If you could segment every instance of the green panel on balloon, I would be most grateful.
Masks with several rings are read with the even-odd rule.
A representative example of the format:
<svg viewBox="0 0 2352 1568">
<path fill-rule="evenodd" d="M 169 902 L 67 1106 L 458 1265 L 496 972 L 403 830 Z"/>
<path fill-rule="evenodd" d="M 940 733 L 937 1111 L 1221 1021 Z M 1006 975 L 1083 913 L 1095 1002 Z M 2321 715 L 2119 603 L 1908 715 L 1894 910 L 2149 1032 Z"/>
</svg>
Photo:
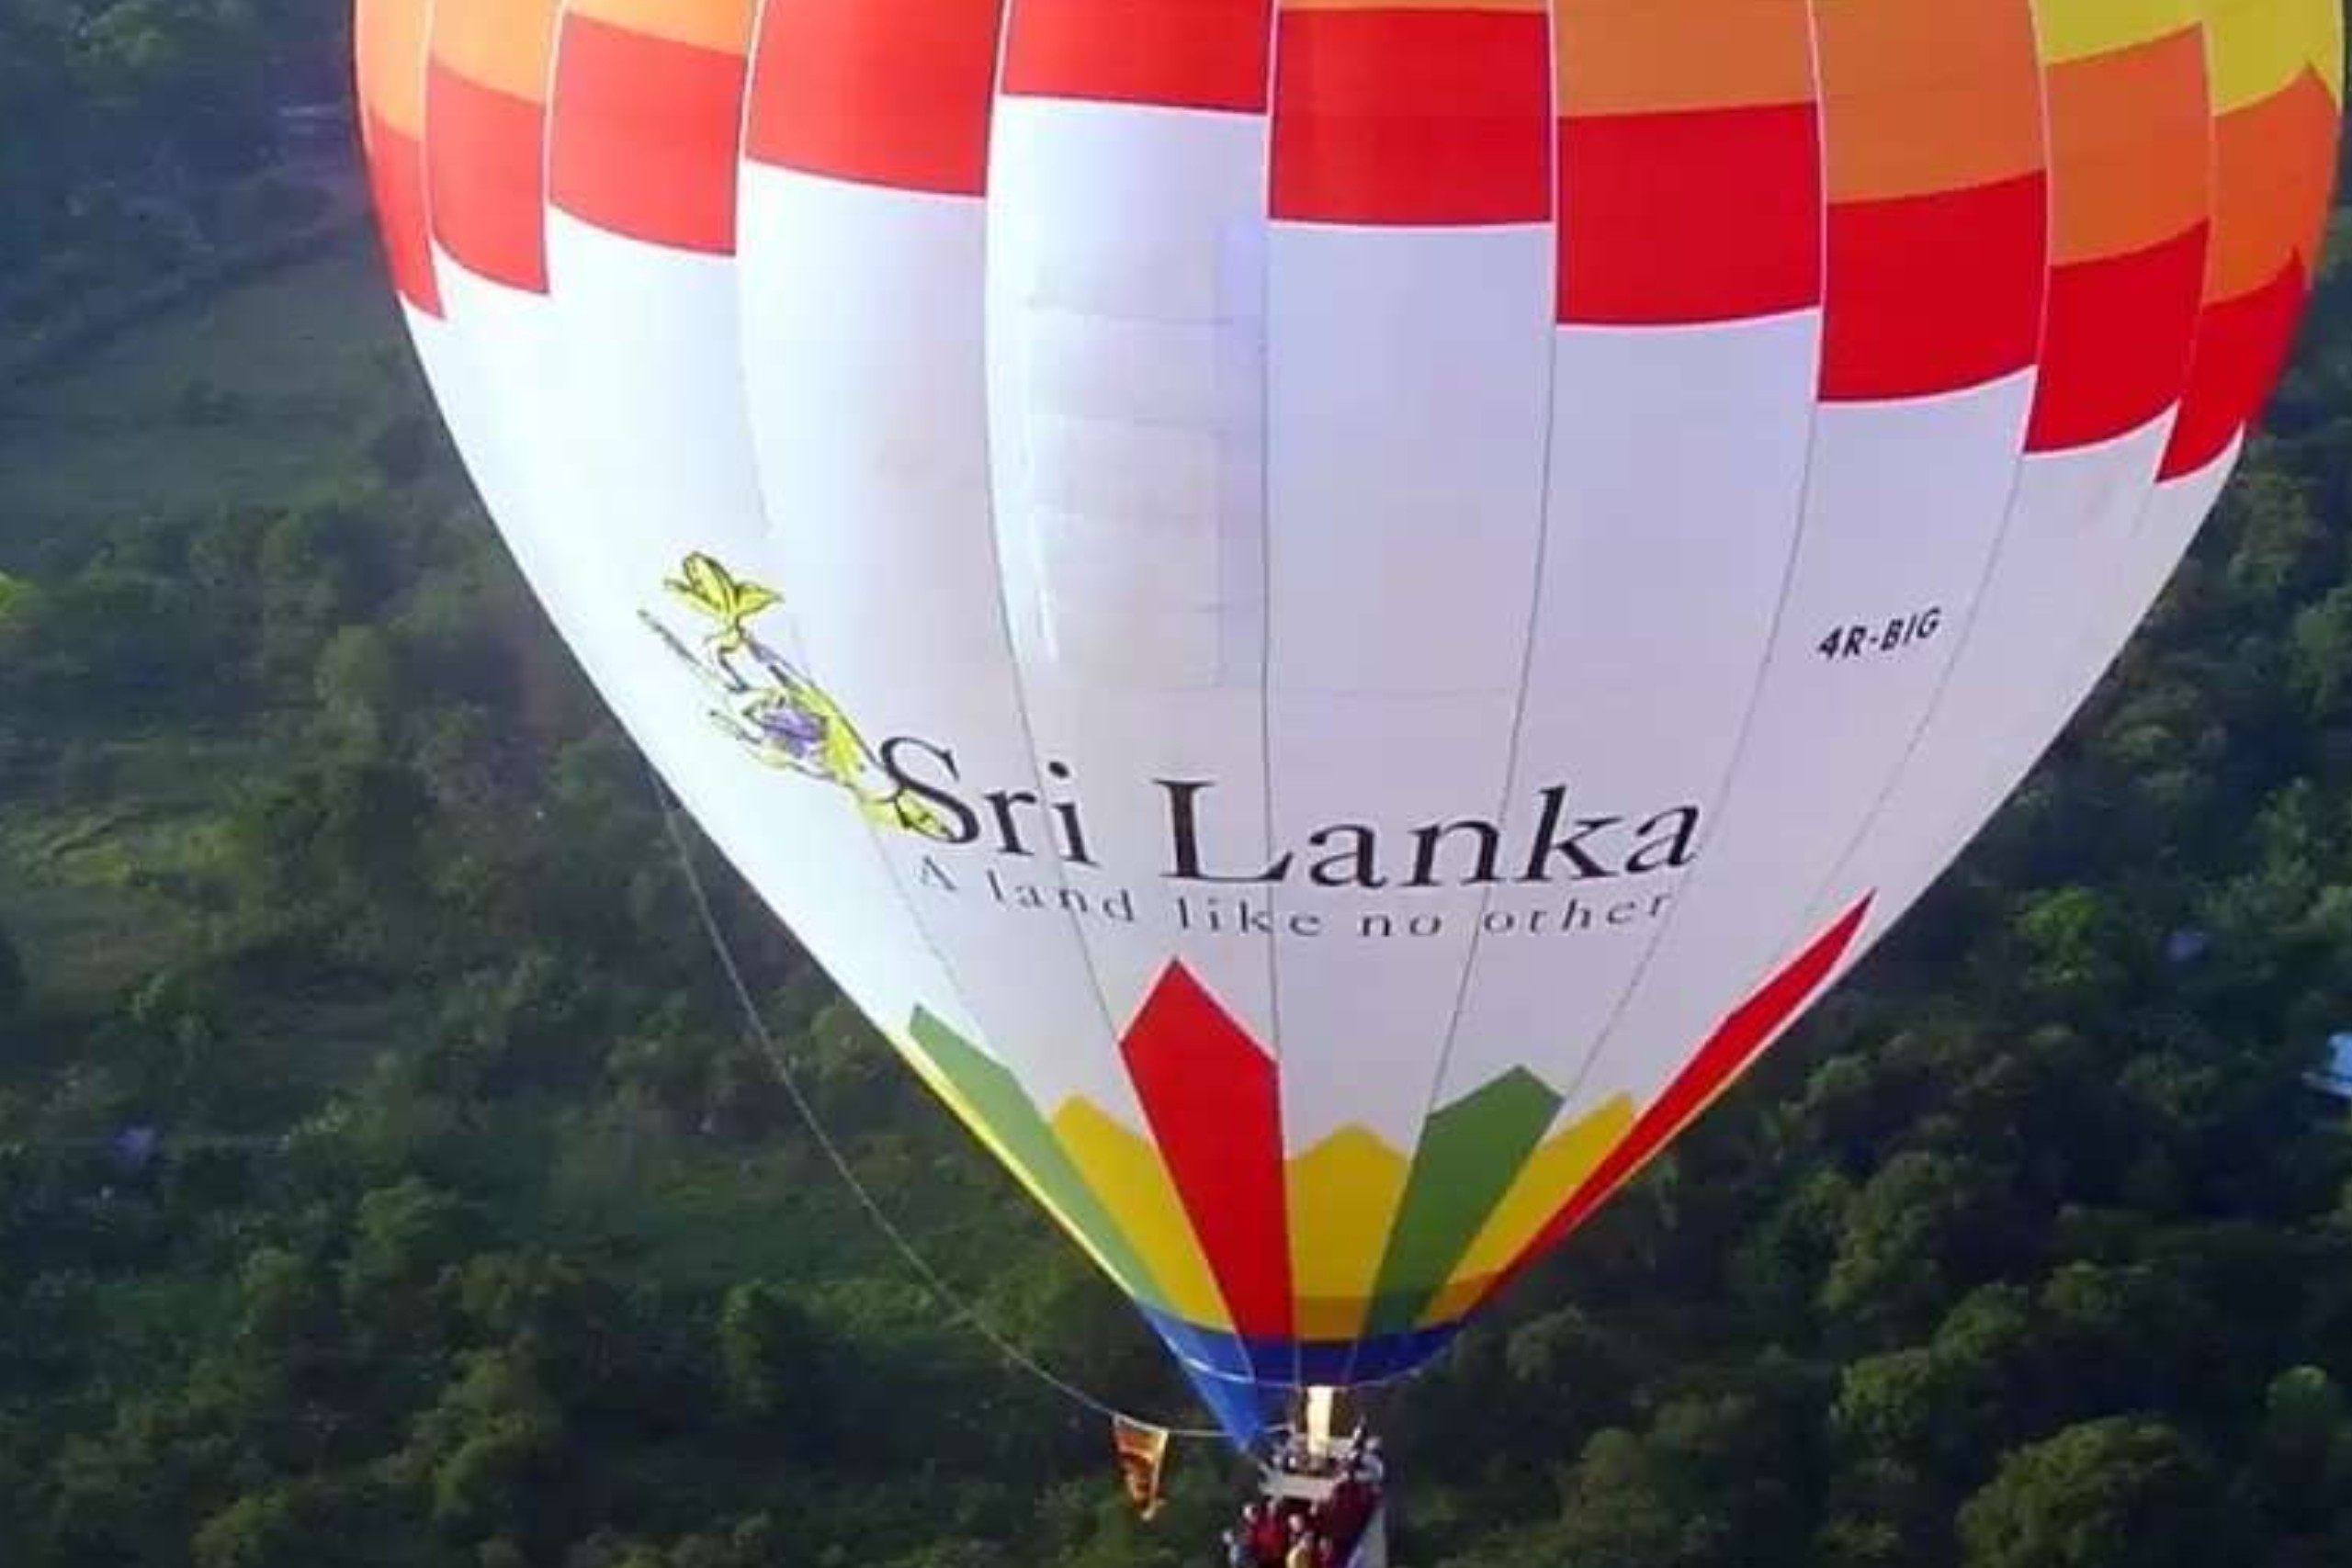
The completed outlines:
<svg viewBox="0 0 2352 1568">
<path fill-rule="evenodd" d="M 1012 1074 L 920 1008 L 910 1021 L 910 1032 L 973 1115 L 1005 1151 L 1042 1198 L 1091 1246 L 1125 1289 L 1151 1306 L 1166 1307 L 1158 1283 Z"/>
<path fill-rule="evenodd" d="M 1538 1144 L 1561 1103 L 1558 1095 L 1521 1067 L 1432 1114 L 1425 1124 L 1397 1220 L 1378 1275 L 1368 1333 L 1405 1332 L 1415 1325 L 1430 1299 L 1444 1284 Z"/>
</svg>

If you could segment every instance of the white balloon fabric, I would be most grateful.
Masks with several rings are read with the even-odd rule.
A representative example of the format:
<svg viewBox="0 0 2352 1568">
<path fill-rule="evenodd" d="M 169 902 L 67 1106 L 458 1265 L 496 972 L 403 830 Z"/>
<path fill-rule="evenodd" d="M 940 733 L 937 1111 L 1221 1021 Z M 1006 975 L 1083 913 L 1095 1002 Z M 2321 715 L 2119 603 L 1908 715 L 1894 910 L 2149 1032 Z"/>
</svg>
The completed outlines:
<svg viewBox="0 0 2352 1568">
<path fill-rule="evenodd" d="M 360 0 L 364 129 L 395 286 L 463 459 L 548 614 L 613 708 L 714 839 L 915 1068 L 1144 1309 L 1238 1438 L 1281 1391 L 1405 1372 L 1661 1149 L 1913 902 L 1991 813 L 2109 666 L 2209 512 L 2290 344 L 2329 204 L 2342 84 L 2337 0 Z"/>
</svg>

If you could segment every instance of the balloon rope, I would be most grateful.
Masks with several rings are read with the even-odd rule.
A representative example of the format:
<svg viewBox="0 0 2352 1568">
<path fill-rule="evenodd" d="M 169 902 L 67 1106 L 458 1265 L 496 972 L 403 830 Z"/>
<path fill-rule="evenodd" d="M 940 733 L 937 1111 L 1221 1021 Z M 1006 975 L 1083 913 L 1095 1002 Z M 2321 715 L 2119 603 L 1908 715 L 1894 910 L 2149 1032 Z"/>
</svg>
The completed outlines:
<svg viewBox="0 0 2352 1568">
<path fill-rule="evenodd" d="M 770 1031 L 723 930 L 695 861 L 667 785 L 649 768 L 664 829 L 711 949 L 740 1007 L 747 1029 L 766 1059 L 816 1145 L 871 1222 L 947 1311 L 992 1348 L 1006 1363 L 1073 1403 L 1100 1416 L 1166 1432 L 1172 1439 L 1222 1439 L 1226 1435 L 1216 1427 L 1179 1427 L 1135 1416 L 1056 1374 L 989 1325 L 925 1258 L 858 1177 L 827 1130 L 799 1083 L 788 1055 Z"/>
</svg>

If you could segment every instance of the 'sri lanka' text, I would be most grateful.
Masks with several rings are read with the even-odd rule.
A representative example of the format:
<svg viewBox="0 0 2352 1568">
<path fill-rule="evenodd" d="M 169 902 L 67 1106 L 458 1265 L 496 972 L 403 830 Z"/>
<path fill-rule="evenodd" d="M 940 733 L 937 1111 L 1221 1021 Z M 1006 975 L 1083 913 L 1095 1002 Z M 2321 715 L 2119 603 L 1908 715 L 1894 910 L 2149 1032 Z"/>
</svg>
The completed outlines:
<svg viewBox="0 0 2352 1568">
<path fill-rule="evenodd" d="M 1148 782 L 1162 799 L 1167 837 L 1164 878 L 1189 883 L 1260 885 L 1298 882 L 1332 888 L 1413 888 L 1602 881 L 1681 869 L 1693 859 L 1702 812 L 1693 803 L 1639 815 L 1573 810 L 1568 785 L 1557 783 L 1534 792 L 1533 827 L 1522 836 L 1493 819 L 1470 816 L 1387 830 L 1362 821 L 1336 821 L 1314 829 L 1294 848 L 1279 847 L 1264 860 L 1220 854 L 1204 829 L 1204 802 L 1216 786 L 1212 780 L 1155 778 Z M 877 757 L 895 783 L 937 814 L 947 843 L 985 844 L 997 854 L 1028 858 L 1046 849 L 1069 863 L 1097 866 L 1080 801 L 1073 791 L 1052 791 L 1073 781 L 1069 765 L 1051 760 L 1043 770 L 1047 793 L 1025 789 L 967 793 L 954 751 L 916 738 L 897 736 L 880 746 Z"/>
</svg>

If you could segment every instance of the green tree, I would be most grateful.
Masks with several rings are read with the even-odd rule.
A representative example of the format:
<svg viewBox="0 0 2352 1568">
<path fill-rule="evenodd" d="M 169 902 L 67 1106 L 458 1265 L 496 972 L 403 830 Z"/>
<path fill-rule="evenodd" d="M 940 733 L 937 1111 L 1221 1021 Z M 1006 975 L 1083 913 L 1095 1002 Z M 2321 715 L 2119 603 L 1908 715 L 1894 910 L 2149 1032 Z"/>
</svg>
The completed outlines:
<svg viewBox="0 0 2352 1568">
<path fill-rule="evenodd" d="M 412 771 L 394 762 L 339 757 L 255 785 L 236 809 L 227 830 L 228 865 L 241 885 L 248 918 L 262 931 L 303 933 L 352 963 L 390 964 L 406 962 L 447 934 L 432 926 L 424 833 L 431 821 L 430 796 Z"/>
<path fill-rule="evenodd" d="M 2325 720 L 2345 716 L 2352 692 L 2352 584 L 2338 588 L 2295 616 L 2290 632 L 2290 668 L 2297 690 L 2315 718 Z"/>
<path fill-rule="evenodd" d="M 1965 1568 L 2202 1568 L 2211 1561 L 2214 1497 L 2206 1461 L 2177 1431 L 2159 1419 L 2119 1416 L 2076 1425 L 2005 1457 L 1994 1480 L 1967 1502 L 1958 1518 Z"/>
<path fill-rule="evenodd" d="M 194 1568 L 309 1568 L 324 1562 L 354 1562 L 353 1543 L 334 1529 L 334 1519 L 317 1485 L 296 1483 L 247 1493 L 200 1523 L 192 1539 L 191 1554 Z"/>
<path fill-rule="evenodd" d="M 30 986 L 20 951 L 5 925 L 0 925 L 0 1021 L 4 1021 L 22 1009 L 30 995 Z"/>
<path fill-rule="evenodd" d="M 342 1270 L 342 1287 L 346 1297 L 355 1301 L 413 1292 L 435 1283 L 462 1260 L 478 1233 L 474 1214 L 462 1201 L 413 1177 L 393 1186 L 371 1190 L 360 1200 L 356 1213 L 350 1252 Z"/>
<path fill-rule="evenodd" d="M 1832 1427 L 1841 1444 L 1870 1460 L 1892 1461 L 1910 1472 L 1952 1483 L 1981 1472 L 1984 1456 L 1997 1450 L 2005 1436 L 2027 1423 L 2042 1401 L 2038 1325 L 2024 1292 L 1996 1284 L 1973 1291 L 1944 1318 L 1930 1343 L 1863 1358 L 1845 1368 L 1832 1413 Z"/>
<path fill-rule="evenodd" d="M 1705 1562 L 1726 1536 L 1723 1521 L 1703 1512 L 1653 1449 L 1634 1434 L 1618 1428 L 1601 1431 L 1587 1444 L 1565 1486 L 1563 1520 L 1552 1545 L 1559 1555 L 1554 1560 L 1585 1568 L 1669 1568 Z"/>
<path fill-rule="evenodd" d="M 334 1303 L 309 1261 L 288 1248 L 265 1246 L 248 1256 L 239 1276 L 239 1336 L 263 1353 L 284 1354 L 323 1344 L 334 1333 L 336 1318 Z"/>
<path fill-rule="evenodd" d="M 2329 541 L 2326 530 L 2313 513 L 2307 490 L 2293 475 L 2275 469 L 2256 469 L 2245 475 L 2230 491 L 2222 507 L 2232 525 L 2225 536 L 2231 541 L 2224 579 L 2234 609 L 2247 620 L 2277 623 L 2280 614 L 2322 583 Z"/>
<path fill-rule="evenodd" d="M 1954 1267 L 1966 1262 L 1982 1204 L 1979 1170 L 1951 1156 L 1915 1149 L 1897 1154 L 1861 1188 L 1846 1209 L 1838 1247 L 1820 1290 L 1822 1307 L 1867 1333 L 1884 1334 L 1924 1323 L 1950 1291 Z"/>
<path fill-rule="evenodd" d="M 291 687 L 314 673 L 319 651 L 337 627 L 366 620 L 385 592 L 386 567 L 372 557 L 382 546 L 372 541 L 364 511 L 346 500 L 288 512 L 265 526 L 254 559 L 253 590 L 258 622 L 258 657 L 264 676 Z"/>
<path fill-rule="evenodd" d="M 718 1339 L 727 1391 L 736 1408 L 764 1421 L 781 1423 L 803 1451 L 822 1451 L 831 1424 L 830 1396 L 822 1372 L 828 1349 L 822 1331 L 786 1292 L 765 1281 L 738 1283 L 727 1292 L 718 1318 Z"/>
<path fill-rule="evenodd" d="M 404 706 L 398 649 L 386 633 L 370 626 L 347 626 L 337 629 L 321 649 L 313 679 L 322 726 L 332 746 L 363 755 L 377 752 L 386 745 L 393 718 Z"/>
<path fill-rule="evenodd" d="M 2306 1364 L 2289 1369 L 2274 1379 L 2266 1392 L 2261 1427 L 2245 1475 L 2246 1490 L 2268 1517 L 2289 1535 L 2324 1538 L 2332 1533 L 2341 1540 L 2352 1541 L 2352 1517 L 2347 1517 L 2343 1500 L 2352 1484 L 2352 1403 L 2324 1370 Z"/>
<path fill-rule="evenodd" d="M 1951 1371 L 1929 1348 L 1914 1347 L 1864 1358 L 1846 1367 L 1832 1416 L 1840 1438 L 1861 1448 L 1896 1456 L 1934 1455 L 1961 1438 L 1949 1422 L 1951 1408 L 1957 1401 Z"/>
<path fill-rule="evenodd" d="M 531 1538 L 533 1493 L 539 1483 L 554 1475 L 568 1436 L 562 1411 L 526 1358 L 503 1349 L 468 1352 L 459 1361 L 462 1370 L 431 1409 L 419 1417 L 403 1450 L 389 1463 L 388 1473 L 401 1483 L 421 1488 L 425 1506 L 435 1525 L 450 1539 L 468 1541 Z"/>
<path fill-rule="evenodd" d="M 2088 1007 L 2111 1003 L 2122 989 L 2129 973 L 2122 956 L 2123 935 L 2106 901 L 2091 887 L 2070 886 L 2030 895 L 2021 902 L 2013 929 L 2025 955 L 2024 979 L 2057 1001 Z"/>
</svg>

